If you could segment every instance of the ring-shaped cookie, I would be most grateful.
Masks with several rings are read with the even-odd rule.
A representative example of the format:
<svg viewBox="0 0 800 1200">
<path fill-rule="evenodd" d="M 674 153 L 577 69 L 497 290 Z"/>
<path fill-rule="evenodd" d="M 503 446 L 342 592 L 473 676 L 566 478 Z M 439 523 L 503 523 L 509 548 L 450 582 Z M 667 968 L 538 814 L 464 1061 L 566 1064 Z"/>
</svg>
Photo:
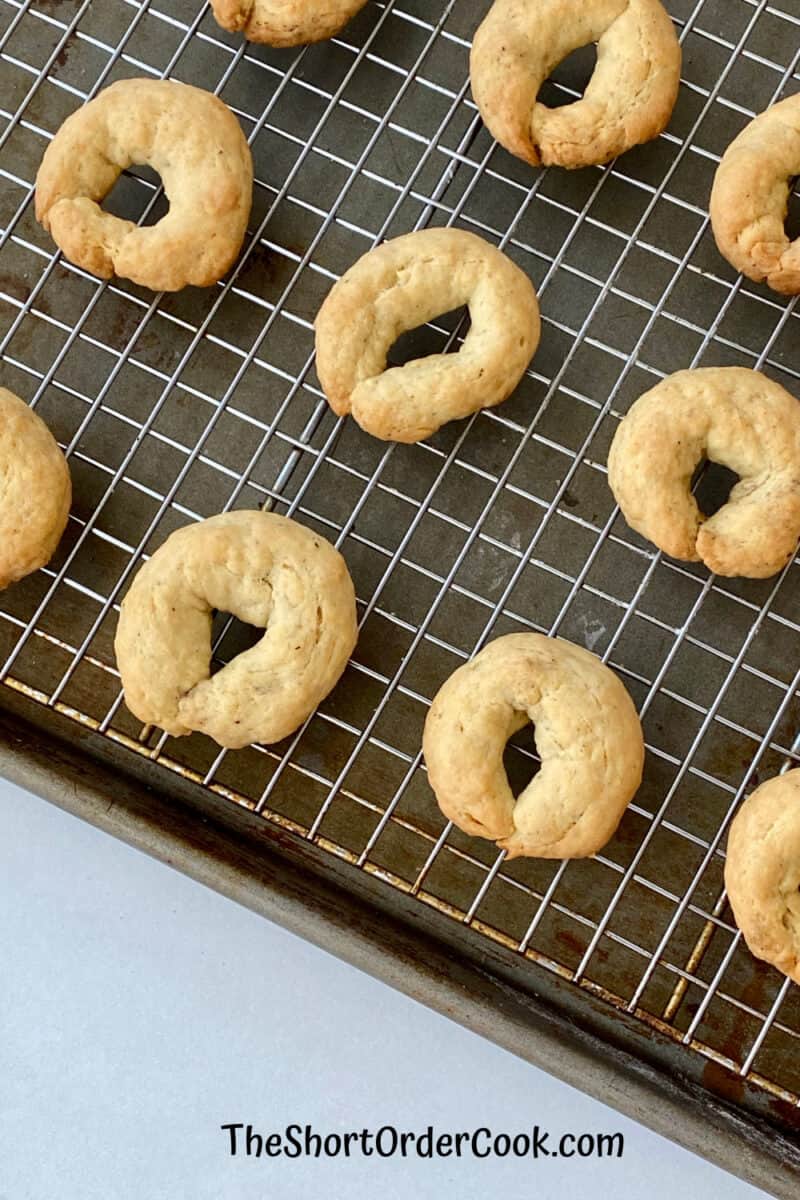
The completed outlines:
<svg viewBox="0 0 800 1200">
<path fill-rule="evenodd" d="M 253 170 L 250 151 L 236 117 L 220 99 L 203 89 L 164 80 L 132 79 L 114 83 L 64 121 L 45 152 L 36 180 L 36 216 L 69 260 L 95 275 L 108 278 L 116 274 L 156 291 L 176 291 L 187 285 L 208 286 L 219 280 L 235 260 L 243 242 L 252 201 Z M 102 210 L 100 204 L 125 168 L 147 164 L 160 174 L 170 207 L 168 213 L 152 226 L 141 227 Z"/>
<path fill-rule="evenodd" d="M 428 777 L 443 814 L 466 833 L 494 840 L 511 857 L 573 858 L 593 855 L 610 839 L 641 781 L 645 753 L 641 726 L 631 698 L 618 677 L 591 652 L 561 640 L 533 633 L 505 635 L 489 644 L 445 682 L 434 699 L 425 724 L 423 745 Z M 531 721 L 542 768 L 515 800 L 502 761 L 507 740 Z"/>
<path fill-rule="evenodd" d="M 732 822 L 728 838 L 725 869 L 725 885 L 734 916 L 748 946 L 754 956 L 771 964 L 800 984 L 800 769 L 794 769 L 771 779 L 761 785 L 745 800 Z"/>
<path fill-rule="evenodd" d="M 0 388 L 0 590 L 48 563 L 57 547 L 67 522 L 72 494 L 70 473 L 64 456 L 44 421 L 18 397 L 4 388 Z"/>
<path fill-rule="evenodd" d="M 800 403 L 780 386 L 757 371 L 734 367 L 689 370 L 675 373 L 639 398 L 622 421 L 613 440 L 608 460 L 609 484 L 628 524 L 671 557 L 687 561 L 702 561 L 712 572 L 724 576 L 767 578 L 781 570 L 794 554 L 800 534 Z M 704 517 L 690 489 L 695 469 L 706 459 L 727 467 L 740 476 L 726 502 L 711 518 Z"/>
<path fill-rule="evenodd" d="M 363 429 L 381 439 L 410 443 L 423 440 L 447 422 L 499 404 L 512 393 L 534 354 L 540 335 L 539 307 L 534 288 L 526 274 L 507 256 L 480 237 L 459 229 L 432 228 L 398 237 L 372 250 L 359 259 L 332 288 L 316 319 L 317 374 L 331 407 L 339 416 L 350 412 Z M 430 355 L 387 370 L 387 354 L 398 336 L 464 304 L 469 308 L 471 326 L 458 353 Z"/>
<path fill-rule="evenodd" d="M 671 19 L 658 0 L 506 0 L 496 0 L 473 39 L 470 68 L 473 97 L 490 132 L 507 150 L 532 164 L 575 168 L 606 162 L 634 146 L 658 136 L 666 127 L 676 102 L 680 80 L 681 50 Z M 597 65 L 581 99 L 553 110 L 536 100 L 540 89 L 555 67 L 576 49 L 597 42 Z"/>
<path fill-rule="evenodd" d="M 355 644 L 357 632 L 354 588 L 343 558 L 325 539 L 290 519 L 261 511 L 238 511 L 213 517 L 174 532 L 138 573 L 122 604 L 114 648 L 128 707 L 143 722 L 158 725 L 174 736 L 201 731 L 230 749 L 256 742 L 273 743 L 295 731 L 336 684 Z M 213 609 L 229 613 L 266 631 L 259 641 L 211 676 L 211 633 Z"/>
<path fill-rule="evenodd" d="M 716 172 L 711 195 L 710 212 L 713 231 L 720 252 L 737 270 L 754 281 L 765 282 L 776 292 L 789 295 L 800 294 L 800 238 L 790 241 L 785 228 L 792 179 L 800 173 L 800 95 L 794 95 L 770 108 L 750 122 L 728 147 Z"/>
<path fill-rule="evenodd" d="M 219 25 L 232 32 L 242 32 L 249 41 L 280 47 L 287 47 L 321 41 L 335 36 L 356 14 L 366 4 L 366 0 L 211 0 L 212 11 Z"/>
</svg>

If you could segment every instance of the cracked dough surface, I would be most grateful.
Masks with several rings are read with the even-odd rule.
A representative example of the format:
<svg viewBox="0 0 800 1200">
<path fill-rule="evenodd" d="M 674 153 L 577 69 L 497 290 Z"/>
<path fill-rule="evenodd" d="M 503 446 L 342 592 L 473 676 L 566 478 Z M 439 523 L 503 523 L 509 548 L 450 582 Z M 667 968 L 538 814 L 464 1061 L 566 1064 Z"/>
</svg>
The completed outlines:
<svg viewBox="0 0 800 1200">
<path fill-rule="evenodd" d="M 253 171 L 249 147 L 235 116 L 219 98 L 202 89 L 171 81 L 134 79 L 115 82 L 65 120 L 46 150 L 36 178 L 36 216 L 68 259 L 99 277 L 121 276 L 156 291 L 176 291 L 187 285 L 208 286 L 218 281 L 233 263 L 244 240 L 252 199 Z M 160 174 L 170 206 L 168 213 L 153 225 L 142 227 L 104 211 L 100 205 L 126 167 L 147 164 Z"/>
<path fill-rule="evenodd" d="M 72 494 L 70 474 L 65 457 L 45 423 L 36 412 L 10 391 L 0 387 L 0 589 L 44 566 L 53 555 L 67 523 Z"/>
<path fill-rule="evenodd" d="M 610 839 L 641 781 L 645 753 L 641 726 L 631 698 L 618 677 L 589 651 L 564 641 L 532 632 L 499 637 L 451 675 L 436 695 L 425 724 L 423 745 L 429 780 L 443 814 L 467 834 L 493 839 L 510 857 L 577 858 L 594 854 Z M 532 721 L 542 768 L 516 799 L 511 791 L 502 759 L 508 738 Z"/>
<path fill-rule="evenodd" d="M 701 561 L 717 575 L 767 579 L 782 569 L 795 553 L 800 532 L 800 404 L 792 395 L 761 373 L 743 368 L 707 368 L 677 372 L 640 397 L 623 419 L 614 438 L 608 460 L 609 484 L 628 524 L 670 556 L 687 561 Z M 694 471 L 704 459 L 724 465 L 740 476 L 727 501 L 710 519 L 702 514 L 690 489 Z"/>
<path fill-rule="evenodd" d="M 800 768 L 768 780 L 757 788 L 744 802 L 734 818 L 729 832 L 725 869 L 725 884 L 736 921 L 752 954 L 771 964 L 800 984 L 800 807 Z"/>
<path fill-rule="evenodd" d="M 778 103 L 751 121 L 728 147 L 716 172 L 710 202 L 712 228 L 721 254 L 739 271 L 754 281 L 765 282 L 775 291 L 788 295 L 800 294 L 800 239 L 790 241 L 785 229 L 791 180 L 800 173 L 800 94 Z"/>
<path fill-rule="evenodd" d="M 174 532 L 138 573 L 122 604 L 115 646 L 127 706 L 142 722 L 156 724 L 174 736 L 202 731 L 227 748 L 279 741 L 297 729 L 335 685 L 345 667 L 357 637 L 355 591 L 343 557 L 327 540 L 289 518 L 258 511 L 240 511 L 218 515 Z M 213 609 L 232 614 L 249 624 L 266 630 L 260 640 L 210 676 Z"/>
<path fill-rule="evenodd" d="M 496 0 L 474 37 L 470 68 L 473 95 L 486 127 L 507 150 L 534 165 L 557 165 L 572 168 L 604 163 L 634 146 L 658 136 L 669 122 L 678 94 L 682 54 L 674 27 L 660 0 L 506 0 Z M 553 110 L 536 100 L 542 85 L 561 61 L 578 48 L 597 42 L 597 65 L 581 99 Z"/>
<path fill-rule="evenodd" d="M 231 32 L 242 32 L 248 40 L 278 47 L 286 47 L 316 42 L 333 37 L 364 7 L 366 0 L 211 0 L 211 6 L 218 24 Z"/>
<path fill-rule="evenodd" d="M 427 438 L 445 423 L 501 403 L 516 387 L 537 348 L 540 335 L 539 307 L 535 291 L 526 274 L 505 254 L 478 236 L 459 229 L 431 228 L 401 236 L 377 247 L 358 260 L 332 288 L 316 319 L 317 373 L 329 403 L 338 416 L 351 413 L 361 427 L 378 438 L 409 443 Z M 464 304 L 469 308 L 471 326 L 458 353 L 429 355 L 387 370 L 387 355 L 398 336 Z"/>
</svg>

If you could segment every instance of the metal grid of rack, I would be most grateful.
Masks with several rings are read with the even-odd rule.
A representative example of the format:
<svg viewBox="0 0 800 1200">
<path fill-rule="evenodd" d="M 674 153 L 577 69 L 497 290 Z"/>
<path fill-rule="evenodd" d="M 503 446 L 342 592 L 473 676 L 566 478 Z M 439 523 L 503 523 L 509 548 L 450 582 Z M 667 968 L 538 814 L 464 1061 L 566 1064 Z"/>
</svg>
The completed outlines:
<svg viewBox="0 0 800 1200">
<path fill-rule="evenodd" d="M 758 366 L 800 396 L 800 352 L 796 307 L 735 276 L 714 250 L 706 201 L 719 154 L 754 112 L 800 88 L 800 21 L 794 0 L 670 0 L 685 52 L 681 96 L 668 133 L 601 170 L 534 172 L 495 146 L 477 116 L 467 85 L 469 39 L 489 0 L 390 0 L 369 3 L 342 35 L 323 45 L 281 52 L 247 45 L 219 30 L 202 0 L 0 0 L 0 351 L 2 383 L 33 403 L 68 451 L 76 498 L 65 542 L 50 567 L 0 595 L 0 672 L 3 682 L 143 755 L 283 827 L 606 1000 L 792 1105 L 800 1105 L 800 998 L 779 975 L 749 957 L 725 904 L 722 879 L 726 825 L 747 790 L 799 758 L 793 748 L 800 725 L 800 591 L 796 562 L 770 582 L 724 581 L 662 557 L 621 522 L 607 486 L 604 462 L 614 427 L 633 399 L 669 371 L 690 364 Z M 177 526 L 231 507 L 269 506 L 312 526 L 342 549 L 356 582 L 362 637 L 340 686 L 297 734 L 278 746 L 223 753 L 205 738 L 171 739 L 134 721 L 122 703 L 111 643 L 120 599 L 139 563 Z M 443 679 L 491 637 L 526 628 L 560 635 L 596 651 L 623 677 L 641 712 L 648 750 L 644 785 L 611 844 L 592 861 L 514 861 L 445 824 L 427 787 L 419 746 L 427 704 Z M 33 220 L 33 178 L 44 147 L 64 117 L 114 79 L 139 74 L 180 79 L 217 91 L 238 114 L 254 152 L 256 187 L 250 233 L 238 265 L 217 288 L 160 297 L 122 281 L 98 282 L 64 260 Z M 388 236 L 430 224 L 457 224 L 497 242 L 533 277 L 545 318 L 541 349 L 513 399 L 415 446 L 383 445 L 329 413 L 313 370 L 313 317 L 332 281 L 361 253 Z M 138 168 L 125 174 L 108 202 L 114 211 L 149 222 L 165 210 L 157 178 Z M 464 328 L 453 313 L 405 339 L 416 354 L 458 344 Z M 554 104 L 576 95 L 592 64 L 585 53 L 565 63 L 547 86 Z M 511 781 L 523 782 L 536 767 L 530 735 L 521 734 L 506 753 Z M 216 627 L 215 656 L 226 662 L 253 634 L 223 616 Z"/>
</svg>

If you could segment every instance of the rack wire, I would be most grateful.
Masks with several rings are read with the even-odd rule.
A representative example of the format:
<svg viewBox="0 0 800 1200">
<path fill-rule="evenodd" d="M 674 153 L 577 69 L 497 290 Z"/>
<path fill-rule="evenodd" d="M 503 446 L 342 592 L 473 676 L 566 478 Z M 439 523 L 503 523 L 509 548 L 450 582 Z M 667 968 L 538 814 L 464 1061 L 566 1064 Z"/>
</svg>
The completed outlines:
<svg viewBox="0 0 800 1200">
<path fill-rule="evenodd" d="M 800 761 L 800 592 L 795 561 L 770 582 L 726 581 L 662 557 L 625 526 L 612 502 L 603 465 L 616 424 L 638 394 L 678 366 L 736 364 L 758 367 L 800 395 L 800 355 L 796 306 L 733 275 L 714 249 L 706 211 L 712 174 L 725 146 L 755 112 L 800 88 L 800 22 L 793 0 L 670 0 L 685 52 L 681 96 L 668 133 L 601 170 L 534 172 L 495 146 L 478 118 L 468 87 L 468 41 L 487 4 L 465 0 L 374 1 L 332 42 L 291 52 L 250 46 L 220 30 L 201 0 L 0 0 L 0 354 L 3 384 L 28 399 L 48 422 L 70 457 L 76 497 L 65 541 L 51 566 L 0 595 L 2 682 L 163 766 L 164 780 L 178 772 L 372 875 L 592 993 L 789 1105 L 800 1105 L 800 1004 L 786 980 L 748 955 L 726 906 L 722 878 L 726 827 L 742 798 L 758 781 Z M 280 745 L 224 753 L 203 737 L 175 740 L 135 721 L 123 705 L 111 646 L 119 601 L 138 566 L 175 527 L 231 507 L 271 506 L 317 529 L 342 549 L 356 582 L 362 636 L 339 687 L 297 734 Z M 623 678 L 641 711 L 648 752 L 644 783 L 613 841 L 592 861 L 512 861 L 443 822 L 427 785 L 419 747 L 427 704 L 445 677 L 491 637 L 526 628 L 563 636 L 599 653 Z M 65 116 L 116 78 L 141 74 L 185 80 L 218 92 L 239 116 L 254 153 L 256 184 L 251 230 L 238 265 L 218 287 L 164 297 L 121 281 L 99 282 L 64 260 L 33 220 L 33 180 L 45 145 Z M 329 413 L 313 370 L 313 317 L 329 286 L 357 256 L 386 237 L 431 224 L 458 224 L 498 243 L 533 277 L 545 319 L 541 349 L 513 399 L 414 446 L 385 446 Z M 154 220 L 165 210 L 158 179 L 138 168 L 124 174 L 108 205 L 133 219 Z M 464 325 L 452 313 L 410 336 L 415 354 L 459 345 Z M 592 64 L 581 54 L 562 65 L 547 89 L 553 104 L 577 95 Z M 215 627 L 215 655 L 223 663 L 247 644 L 252 632 L 222 616 Z M 506 753 L 511 780 L 522 783 L 537 765 L 530 735 L 522 733 Z"/>
</svg>

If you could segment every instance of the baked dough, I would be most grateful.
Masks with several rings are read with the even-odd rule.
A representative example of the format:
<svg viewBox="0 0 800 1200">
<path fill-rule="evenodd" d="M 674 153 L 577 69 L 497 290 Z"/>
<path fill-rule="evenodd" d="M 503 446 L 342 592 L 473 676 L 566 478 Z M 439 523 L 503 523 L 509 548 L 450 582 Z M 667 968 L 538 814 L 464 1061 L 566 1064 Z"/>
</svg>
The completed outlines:
<svg viewBox="0 0 800 1200">
<path fill-rule="evenodd" d="M 57 547 L 67 522 L 72 496 L 70 473 L 64 456 L 48 428 L 36 412 L 10 391 L 0 387 L 0 589 L 37 570 L 48 562 Z"/>
<path fill-rule="evenodd" d="M 181 83 L 140 78 L 116 82 L 66 119 L 47 148 L 36 179 L 36 216 L 68 259 L 97 276 L 108 278 L 115 274 L 156 291 L 176 291 L 189 284 L 205 287 L 218 281 L 233 263 L 242 245 L 252 202 L 253 169 L 250 151 L 237 119 L 222 101 L 207 91 Z M 153 226 L 141 227 L 101 210 L 100 203 L 113 187 L 122 171 L 132 164 L 151 166 L 161 177 L 170 206 L 168 213 Z"/>
<path fill-rule="evenodd" d="M 681 67 L 681 50 L 671 19 L 658 0 L 496 0 L 473 38 L 470 69 L 473 97 L 490 132 L 508 151 L 534 165 L 557 165 L 572 168 L 604 163 L 634 146 L 653 139 L 665 129 L 677 100 Z M 542 85 L 558 64 L 576 49 L 597 42 L 597 65 L 581 99 L 553 110 L 536 101 Z"/>
<path fill-rule="evenodd" d="M 785 229 L 791 180 L 800 173 L 800 95 L 794 95 L 770 108 L 750 122 L 726 150 L 715 176 L 710 205 L 712 227 L 720 253 L 741 273 L 758 282 L 766 281 L 776 292 L 789 295 L 800 294 L 800 239 L 790 242 Z"/>
<path fill-rule="evenodd" d="M 297 729 L 337 682 L 355 645 L 357 633 L 354 588 L 343 558 L 325 539 L 290 519 L 262 511 L 238 511 L 213 517 L 173 533 L 138 573 L 122 605 L 114 649 L 129 709 L 143 722 L 158 725 L 175 737 L 199 730 L 230 749 L 256 742 L 275 743 Z M 210 676 L 212 609 L 234 614 L 242 621 L 267 630 L 259 642 Z"/>
<path fill-rule="evenodd" d="M 446 680 L 433 701 L 425 724 L 423 745 L 429 780 L 443 814 L 467 834 L 493 839 L 511 857 L 573 858 L 593 855 L 610 839 L 641 781 L 645 753 L 641 726 L 630 696 L 616 675 L 590 652 L 564 641 L 533 633 L 507 635 L 492 642 Z M 542 764 L 539 772 L 515 801 L 502 763 L 506 741 L 529 722 L 535 723 L 535 742 Z"/>
<path fill-rule="evenodd" d="M 735 919 L 753 956 L 772 964 L 796 982 L 800 983 L 800 798 L 800 769 L 795 769 L 764 782 L 746 799 L 734 818 L 729 832 L 725 870 L 725 884 Z"/>
<path fill-rule="evenodd" d="M 340 31 L 365 4 L 367 0 L 211 0 L 211 6 L 215 17 L 220 26 L 232 32 L 242 32 L 249 41 L 281 47 L 317 42 L 332 37 Z"/>
<path fill-rule="evenodd" d="M 363 429 L 381 439 L 410 443 L 427 438 L 445 423 L 503 402 L 516 387 L 538 345 L 540 334 L 539 308 L 534 287 L 524 272 L 502 252 L 478 236 L 459 229 L 432 228 L 400 236 L 363 255 L 332 288 L 316 319 L 317 373 L 331 407 L 339 416 L 350 412 Z M 472 325 L 458 353 L 434 354 L 387 370 L 387 354 L 398 336 L 462 305 L 468 305 Z"/>
<path fill-rule="evenodd" d="M 793 556 L 800 533 L 800 404 L 787 391 L 757 371 L 733 367 L 689 370 L 672 375 L 639 398 L 622 421 L 612 443 L 608 462 L 609 484 L 628 524 L 673 558 L 703 562 L 714 574 L 766 579 L 780 571 Z M 725 465 L 739 476 L 726 504 L 708 520 L 700 511 L 690 489 L 694 471 L 704 458 Z"/>
</svg>

